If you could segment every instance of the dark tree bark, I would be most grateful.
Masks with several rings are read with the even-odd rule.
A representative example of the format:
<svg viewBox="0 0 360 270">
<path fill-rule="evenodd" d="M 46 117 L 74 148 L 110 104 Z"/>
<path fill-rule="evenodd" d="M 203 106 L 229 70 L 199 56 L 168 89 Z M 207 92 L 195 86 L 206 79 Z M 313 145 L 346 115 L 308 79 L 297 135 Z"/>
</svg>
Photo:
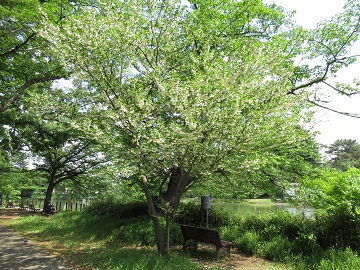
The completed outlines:
<svg viewBox="0 0 360 270">
<path fill-rule="evenodd" d="M 51 205 L 52 196 L 54 189 L 56 185 L 55 181 L 51 177 L 49 184 L 47 188 L 46 194 L 44 202 L 43 211 L 46 214 L 52 214 Z"/>
</svg>

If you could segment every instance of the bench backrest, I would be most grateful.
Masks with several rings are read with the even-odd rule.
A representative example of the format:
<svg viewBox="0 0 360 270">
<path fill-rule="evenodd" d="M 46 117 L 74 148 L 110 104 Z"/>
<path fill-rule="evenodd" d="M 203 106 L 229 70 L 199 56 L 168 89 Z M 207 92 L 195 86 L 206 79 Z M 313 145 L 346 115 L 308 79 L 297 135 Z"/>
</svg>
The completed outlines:
<svg viewBox="0 0 360 270">
<path fill-rule="evenodd" d="M 214 244 L 218 246 L 221 246 L 221 242 L 219 233 L 218 231 L 205 228 L 196 227 L 184 225 L 180 225 L 181 230 L 183 235 L 185 239 L 192 239 L 200 241 Z"/>
</svg>

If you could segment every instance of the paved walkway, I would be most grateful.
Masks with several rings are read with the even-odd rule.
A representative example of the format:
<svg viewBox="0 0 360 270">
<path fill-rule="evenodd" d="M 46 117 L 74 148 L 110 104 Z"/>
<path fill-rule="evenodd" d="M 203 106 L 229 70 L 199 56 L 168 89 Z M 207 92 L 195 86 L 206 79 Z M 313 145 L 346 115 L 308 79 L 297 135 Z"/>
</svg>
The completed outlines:
<svg viewBox="0 0 360 270">
<path fill-rule="evenodd" d="M 0 269 L 4 270 L 8 270 L 37 269 L 74 269 L 53 255 L 35 245 L 30 238 L 26 245 L 23 241 L 23 237 L 12 230 L 1 224 L 0 225 Z"/>
</svg>

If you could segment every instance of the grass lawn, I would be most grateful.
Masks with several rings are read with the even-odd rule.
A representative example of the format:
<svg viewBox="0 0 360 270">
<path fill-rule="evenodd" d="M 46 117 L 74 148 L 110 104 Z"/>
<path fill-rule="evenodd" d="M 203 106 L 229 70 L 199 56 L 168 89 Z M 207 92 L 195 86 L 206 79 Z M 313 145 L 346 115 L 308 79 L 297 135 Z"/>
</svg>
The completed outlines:
<svg viewBox="0 0 360 270">
<path fill-rule="evenodd" d="M 154 240 L 152 224 L 148 217 L 121 219 L 116 219 L 105 216 L 94 216 L 84 212 L 66 212 L 57 214 L 53 216 L 29 215 L 19 218 L 1 218 L 6 216 L 6 209 L 0 209 L 0 215 L 0 221 L 15 230 L 19 232 L 46 249 L 68 261 L 79 269 L 167 269 L 171 270 L 182 269 L 290 269 L 282 265 L 270 263 L 255 257 L 248 257 L 237 254 L 234 248 L 230 257 L 215 260 L 215 246 L 200 246 L 199 250 L 190 249 L 182 250 L 181 245 L 182 237 L 175 223 L 172 229 L 173 236 L 171 252 L 165 256 L 158 256 Z"/>
</svg>

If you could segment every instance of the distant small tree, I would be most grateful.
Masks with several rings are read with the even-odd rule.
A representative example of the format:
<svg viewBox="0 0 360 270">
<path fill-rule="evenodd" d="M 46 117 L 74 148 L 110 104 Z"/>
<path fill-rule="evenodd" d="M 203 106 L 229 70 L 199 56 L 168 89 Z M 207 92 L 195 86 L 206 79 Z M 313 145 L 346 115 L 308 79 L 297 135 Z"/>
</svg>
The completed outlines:
<svg viewBox="0 0 360 270">
<path fill-rule="evenodd" d="M 330 155 L 330 161 L 331 166 L 342 171 L 346 171 L 350 167 L 360 168 L 360 144 L 354 139 L 338 139 L 327 148 L 329 149 L 325 152 Z"/>
<path fill-rule="evenodd" d="M 22 110 L 13 121 L 13 125 L 17 132 L 17 136 L 21 141 L 23 151 L 37 157 L 37 161 L 32 164 L 35 168 L 31 169 L 40 173 L 47 181 L 47 187 L 44 205 L 45 211 L 45 203 L 51 201 L 54 188 L 66 182 L 74 188 L 81 186 L 85 189 L 94 187 L 97 183 L 102 184 L 100 179 L 91 176 L 102 174 L 98 171 L 105 165 L 108 165 L 104 156 L 97 147 L 97 140 L 93 137 L 88 136 L 77 129 L 70 123 L 70 119 L 77 121 L 86 114 L 81 110 L 81 102 L 72 94 L 60 89 L 53 89 L 46 93 L 38 92 L 40 93 L 33 92 L 32 96 L 24 99 Z"/>
</svg>

